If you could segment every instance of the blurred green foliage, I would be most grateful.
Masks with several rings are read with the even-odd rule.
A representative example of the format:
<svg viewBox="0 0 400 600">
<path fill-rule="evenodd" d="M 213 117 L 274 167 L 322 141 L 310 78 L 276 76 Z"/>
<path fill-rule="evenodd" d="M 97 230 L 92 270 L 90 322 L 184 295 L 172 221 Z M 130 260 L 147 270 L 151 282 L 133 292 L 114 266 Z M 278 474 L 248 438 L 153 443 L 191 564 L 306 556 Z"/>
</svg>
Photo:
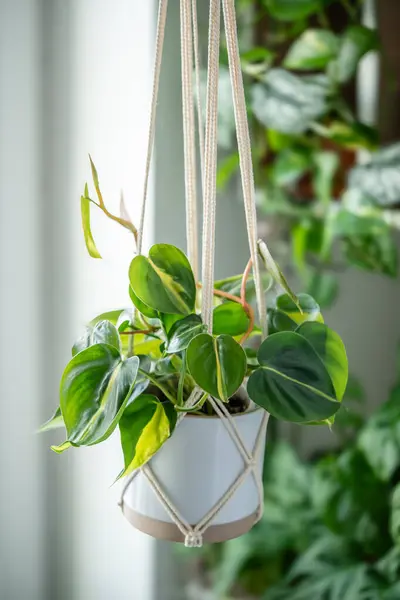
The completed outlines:
<svg viewBox="0 0 400 600">
<path fill-rule="evenodd" d="M 252 141 L 257 196 L 260 212 L 270 220 L 273 216 L 283 223 L 294 266 L 305 288 L 324 308 L 332 303 L 337 294 L 336 272 L 352 265 L 371 272 L 396 276 L 398 267 L 394 232 L 400 225 L 400 144 L 380 149 L 378 130 L 358 120 L 354 105 L 355 76 L 361 59 L 369 53 L 379 51 L 379 32 L 361 25 L 361 2 L 346 0 L 237 0 L 242 65 L 249 115 L 253 129 Z M 226 187 L 238 170 L 239 162 L 236 148 L 233 112 L 226 52 L 222 50 L 220 80 L 219 141 L 222 152 L 218 181 L 220 188 Z M 341 14 L 339 28 L 332 18 L 332 8 Z M 358 164 L 360 150 L 363 162 Z"/>
<path fill-rule="evenodd" d="M 400 397 L 400 367 L 396 382 L 387 401 L 366 421 L 363 416 L 363 389 L 357 381 L 350 380 L 347 407 L 342 406 L 333 430 L 339 443 L 336 450 L 307 462 L 302 461 L 288 444 L 280 442 L 268 446 L 265 475 L 265 504 L 263 518 L 247 535 L 223 544 L 204 547 L 199 557 L 202 573 L 207 575 L 215 600 L 237 598 L 271 600 L 393 600 L 400 598 Z"/>
</svg>

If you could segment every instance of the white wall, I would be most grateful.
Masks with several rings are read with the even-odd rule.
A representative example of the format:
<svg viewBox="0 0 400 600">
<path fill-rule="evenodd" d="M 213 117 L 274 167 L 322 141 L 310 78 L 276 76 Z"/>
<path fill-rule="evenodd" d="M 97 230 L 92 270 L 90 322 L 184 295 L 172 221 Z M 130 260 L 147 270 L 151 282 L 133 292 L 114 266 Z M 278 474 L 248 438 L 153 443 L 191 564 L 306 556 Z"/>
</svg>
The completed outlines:
<svg viewBox="0 0 400 600">
<path fill-rule="evenodd" d="M 160 600 L 153 586 L 154 542 L 132 529 L 117 508 L 117 488 L 109 488 L 122 465 L 117 436 L 103 448 L 70 452 L 59 458 L 48 449 L 53 436 L 35 436 L 35 430 L 57 404 L 59 376 L 70 355 L 70 347 L 86 320 L 104 309 L 127 304 L 127 266 L 134 250 L 128 235 L 96 214 L 92 227 L 105 260 L 96 262 L 87 257 L 80 229 L 79 196 L 90 173 L 87 156 L 90 151 L 97 164 L 105 197 L 113 210 L 117 212 L 121 186 L 133 218 L 137 218 L 142 188 L 154 29 L 153 2 L 97 0 L 0 0 L 0 332 L 0 417 L 2 425 L 0 439 L 0 599 L 5 600 L 126 600 Z M 150 202 L 146 244 L 152 237 L 152 207 Z"/>
<path fill-rule="evenodd" d="M 44 574 L 41 568 L 44 553 L 43 532 L 44 515 L 41 492 L 43 468 L 43 451 L 33 434 L 40 417 L 39 404 L 40 358 L 39 294 L 40 276 L 39 262 L 38 211 L 40 176 L 40 159 L 35 152 L 40 134 L 38 119 L 39 105 L 38 59 L 40 50 L 37 23 L 38 3 L 32 0 L 18 0 L 11 11 L 7 3 L 0 1 L 0 285 L 0 420 L 1 424 L 0 445 L 0 468 L 1 486 L 0 511 L 0 597 L 5 600 L 42 599 L 44 590 Z"/>
<path fill-rule="evenodd" d="M 74 223 L 73 261 L 75 265 L 74 326 L 80 326 L 97 314 L 107 309 L 129 306 L 128 287 L 128 265 L 133 256 L 134 243 L 129 234 L 100 214 L 93 213 L 93 230 L 98 247 L 104 259 L 96 261 L 88 257 L 82 238 L 79 221 L 79 192 L 91 174 L 86 153 L 90 152 L 96 164 L 104 197 L 111 211 L 118 214 L 121 187 L 133 221 L 138 221 L 143 183 L 154 32 L 154 18 L 152 2 L 145 3 L 120 0 L 117 4 L 111 0 L 81 0 L 73 4 L 71 12 L 71 148 L 71 161 L 68 182 L 71 209 Z M 152 599 L 152 580 L 154 560 L 154 546 L 151 539 L 134 530 L 123 518 L 117 506 L 119 487 L 109 488 L 123 465 L 118 435 L 114 435 L 106 444 L 74 453 L 74 525 L 79 543 L 75 548 L 72 571 L 74 576 L 73 600 Z M 146 231 L 151 234 L 151 202 Z"/>
</svg>

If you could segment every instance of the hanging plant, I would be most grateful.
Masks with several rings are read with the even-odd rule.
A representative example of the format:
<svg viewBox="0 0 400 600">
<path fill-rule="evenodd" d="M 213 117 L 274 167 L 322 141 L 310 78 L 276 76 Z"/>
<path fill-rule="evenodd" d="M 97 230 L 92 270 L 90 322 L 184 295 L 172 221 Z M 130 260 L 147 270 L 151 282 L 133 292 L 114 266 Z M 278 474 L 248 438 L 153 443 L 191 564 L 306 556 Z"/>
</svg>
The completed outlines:
<svg viewBox="0 0 400 600">
<path fill-rule="evenodd" d="M 297 423 L 332 423 L 345 391 L 348 371 L 345 348 L 339 336 L 324 323 L 318 304 L 311 296 L 292 292 L 277 265 L 268 252 L 264 243 L 260 242 L 259 247 L 271 280 L 288 290 L 276 298 L 275 306 L 268 310 L 270 335 L 262 342 L 260 326 L 247 296 L 252 283 L 249 267 L 243 275 L 214 283 L 213 334 L 208 332 L 196 305 L 196 296 L 203 286 L 196 282 L 188 260 L 182 251 L 170 244 L 155 244 L 146 256 L 137 256 L 132 260 L 127 278 L 127 285 L 133 306 L 103 314 L 94 319 L 72 349 L 72 357 L 61 378 L 59 406 L 53 418 L 43 426 L 43 430 L 66 427 L 66 442 L 51 448 L 60 454 L 70 447 L 90 446 L 103 442 L 119 427 L 124 465 L 119 477 L 124 477 L 143 465 L 174 435 L 178 415 L 185 412 L 211 418 L 217 416 L 211 399 L 220 399 L 231 414 L 246 414 L 258 407 L 280 419 Z M 99 203 L 92 201 L 86 185 L 82 205 L 82 223 L 87 249 L 92 256 L 99 257 L 90 228 L 89 207 L 94 204 L 136 236 L 136 229 L 133 224 L 108 213 L 101 196 L 96 169 L 92 163 L 93 177 Z M 188 407 L 187 402 L 196 388 L 202 391 L 196 405 Z M 240 280 L 241 294 L 235 291 Z"/>
<path fill-rule="evenodd" d="M 191 88 L 192 28 L 196 21 L 191 0 L 181 0 L 183 99 L 188 256 L 171 244 L 153 244 L 146 257 L 141 253 L 145 200 L 138 229 L 133 225 L 122 202 L 120 218 L 109 211 L 102 196 L 97 170 L 90 158 L 96 201 L 90 196 L 87 184 L 81 200 L 83 232 L 89 255 L 100 258 L 89 224 L 92 204 L 134 236 L 137 252 L 130 265 L 126 283 L 133 306 L 95 317 L 73 348 L 72 357 L 61 378 L 59 407 L 45 430 L 62 424 L 66 430 L 66 442 L 52 448 L 59 454 L 70 448 L 100 444 L 119 428 L 124 465 L 117 479 L 129 476 L 121 497 L 122 512 L 135 527 L 156 537 L 183 542 L 191 547 L 236 537 L 249 530 L 261 517 L 263 506 L 262 472 L 266 429 L 269 415 L 294 423 L 331 424 L 340 406 L 346 386 L 348 370 L 346 353 L 341 338 L 324 323 L 318 304 L 310 296 L 294 294 L 264 242 L 257 240 L 250 143 L 242 85 L 238 84 L 241 73 L 235 22 L 235 1 L 222 0 L 229 58 L 250 252 L 250 258 L 243 273 L 223 281 L 213 282 L 216 198 L 218 85 L 218 54 L 220 43 L 220 0 L 210 0 L 210 42 L 204 151 L 203 197 L 203 264 L 202 283 L 198 276 L 194 127 L 193 92 Z M 161 0 L 157 30 L 156 61 L 144 198 L 147 191 L 167 3 Z M 264 262 L 269 281 L 284 291 L 267 315 L 260 263 Z M 256 292 L 257 316 L 250 302 L 250 287 Z"/>
</svg>

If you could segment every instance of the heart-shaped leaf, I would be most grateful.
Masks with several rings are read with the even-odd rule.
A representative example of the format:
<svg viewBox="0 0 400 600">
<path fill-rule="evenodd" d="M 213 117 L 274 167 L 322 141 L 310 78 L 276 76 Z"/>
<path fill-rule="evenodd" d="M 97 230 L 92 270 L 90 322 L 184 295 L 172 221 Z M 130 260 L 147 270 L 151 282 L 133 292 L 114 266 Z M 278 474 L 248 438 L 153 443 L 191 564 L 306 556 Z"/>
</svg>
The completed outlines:
<svg viewBox="0 0 400 600">
<path fill-rule="evenodd" d="M 290 69 L 303 70 L 323 69 L 337 54 L 339 47 L 339 40 L 335 34 L 329 30 L 317 29 L 308 29 L 296 39 L 290 48 L 288 53 L 284 61 L 284 66 Z"/>
<path fill-rule="evenodd" d="M 295 327 L 307 321 L 315 321 L 323 323 L 323 318 L 318 303 L 308 294 L 301 293 L 297 295 L 297 302 L 296 304 L 288 294 L 283 294 L 278 297 L 276 301 L 276 307 L 274 311 L 276 316 L 276 322 L 279 323 L 279 315 L 284 315 L 294 323 Z"/>
<path fill-rule="evenodd" d="M 311 123 L 326 113 L 328 109 L 329 81 L 324 75 L 307 75 L 299 76 L 282 69 L 271 69 L 264 77 L 262 82 L 255 84 L 252 89 L 252 109 L 258 121 L 268 128 L 284 133 L 291 134 L 303 133 L 310 127 Z"/>
<path fill-rule="evenodd" d="M 272 335 L 263 342 L 258 352 L 258 360 L 261 366 L 250 376 L 247 388 L 251 399 L 276 417 L 288 421 L 304 423 L 323 420 L 332 416 L 340 407 L 331 378 L 323 363 L 309 342 L 300 334 L 293 332 L 281 332 Z"/>
<path fill-rule="evenodd" d="M 102 343 L 93 345 L 77 354 L 68 364 L 62 376 L 60 388 L 60 406 L 67 431 L 68 441 L 76 445 L 91 445 L 101 442 L 111 435 L 117 424 L 133 390 L 140 360 L 136 356 L 123 361 L 118 350 L 112 345 Z"/>
<path fill-rule="evenodd" d="M 149 257 L 136 256 L 131 263 L 129 273 L 130 283 L 135 295 L 145 304 L 155 310 L 163 313 L 188 315 L 194 310 L 196 294 L 196 287 L 193 273 L 188 260 L 182 251 L 172 245 L 164 244 L 157 244 L 150 249 Z"/>
<path fill-rule="evenodd" d="M 145 463 L 154 455 L 169 437 L 175 424 L 171 423 L 164 405 L 155 396 L 147 394 L 143 394 L 126 408 L 120 420 L 119 425 L 125 467 L 120 477 L 126 476 Z"/>
<path fill-rule="evenodd" d="M 362 192 L 374 200 L 376 204 L 389 207 L 400 203 L 400 143 L 396 143 L 381 150 L 373 154 L 371 160 L 367 163 L 356 166 L 351 170 L 349 178 L 349 186 Z"/>
<path fill-rule="evenodd" d="M 186 349 L 193 338 L 205 331 L 205 327 L 200 316 L 192 314 L 174 323 L 169 332 L 168 337 L 169 340 L 165 350 L 166 352 L 171 354 L 180 352 Z"/>
<path fill-rule="evenodd" d="M 236 302 L 228 301 L 216 307 L 213 312 L 213 332 L 215 335 L 226 334 L 233 336 L 244 334 L 247 330 L 249 325 L 249 318 L 242 305 Z"/>
<path fill-rule="evenodd" d="M 246 372 L 246 354 L 240 345 L 230 335 L 222 335 L 218 337 L 214 337 L 208 334 L 200 334 L 190 342 L 187 351 L 187 364 L 192 377 L 203 390 L 226 402 L 237 390 L 242 383 Z"/>
<path fill-rule="evenodd" d="M 140 300 L 133 290 L 131 286 L 129 286 L 129 295 L 134 305 L 139 311 L 142 314 L 146 317 L 151 318 L 158 318 L 158 312 L 150 307 Z"/>
<path fill-rule="evenodd" d="M 73 356 L 85 349 L 95 344 L 103 343 L 115 347 L 120 352 L 121 348 L 121 344 L 118 330 L 114 324 L 107 320 L 103 320 L 96 323 L 94 327 L 89 325 L 86 329 L 84 334 L 74 345 L 72 349 L 72 354 Z"/>
<path fill-rule="evenodd" d="M 346 389 L 348 377 L 348 363 L 346 351 L 343 341 L 337 333 L 322 323 L 320 322 L 304 322 L 296 331 L 308 340 L 319 357 L 325 366 L 331 378 L 335 392 L 336 399 L 342 401 Z"/>
<path fill-rule="evenodd" d="M 85 194 L 81 198 L 81 213 L 82 225 L 86 247 L 90 256 L 93 258 L 102 258 L 98 250 L 94 241 L 91 229 L 90 220 L 90 204 L 91 202 L 88 196 L 87 186 L 85 186 Z"/>
</svg>

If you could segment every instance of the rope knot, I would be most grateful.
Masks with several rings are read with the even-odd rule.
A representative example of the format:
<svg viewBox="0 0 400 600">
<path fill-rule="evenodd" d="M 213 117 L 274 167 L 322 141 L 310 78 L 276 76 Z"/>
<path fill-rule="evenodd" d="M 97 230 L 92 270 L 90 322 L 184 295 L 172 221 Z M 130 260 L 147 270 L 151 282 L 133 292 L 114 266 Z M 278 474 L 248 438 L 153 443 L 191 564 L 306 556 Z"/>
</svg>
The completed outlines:
<svg viewBox="0 0 400 600">
<path fill-rule="evenodd" d="M 190 548 L 198 547 L 199 548 L 203 546 L 203 538 L 201 533 L 197 533 L 193 531 L 188 533 L 185 537 L 185 547 Z"/>
</svg>

